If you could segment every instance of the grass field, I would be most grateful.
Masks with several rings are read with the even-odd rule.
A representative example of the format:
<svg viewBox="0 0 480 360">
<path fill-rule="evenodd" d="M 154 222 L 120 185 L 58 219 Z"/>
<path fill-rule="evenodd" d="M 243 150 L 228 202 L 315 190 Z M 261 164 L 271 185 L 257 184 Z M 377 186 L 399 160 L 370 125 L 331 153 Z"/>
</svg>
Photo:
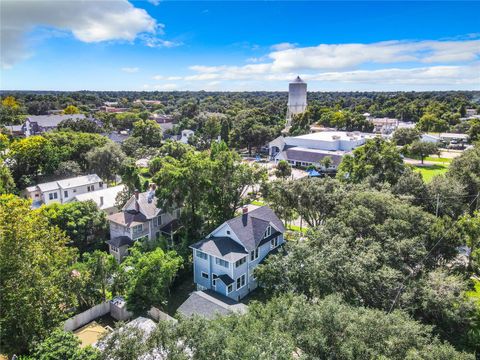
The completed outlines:
<svg viewBox="0 0 480 360">
<path fill-rule="evenodd" d="M 453 159 L 451 158 L 445 158 L 433 156 L 429 156 L 424 159 L 426 161 L 436 162 L 445 163 L 451 163 Z"/>
<path fill-rule="evenodd" d="M 439 163 L 439 164 L 424 166 L 413 166 L 413 169 L 418 172 L 422 175 L 424 181 L 428 183 L 432 180 L 434 176 L 443 174 L 447 172 L 448 168 L 448 164 Z"/>
</svg>

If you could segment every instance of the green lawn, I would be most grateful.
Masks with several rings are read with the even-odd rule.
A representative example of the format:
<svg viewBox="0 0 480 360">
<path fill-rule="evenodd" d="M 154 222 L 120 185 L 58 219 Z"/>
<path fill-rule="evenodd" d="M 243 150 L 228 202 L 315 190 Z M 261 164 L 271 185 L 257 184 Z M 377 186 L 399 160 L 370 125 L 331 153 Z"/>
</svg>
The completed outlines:
<svg viewBox="0 0 480 360">
<path fill-rule="evenodd" d="M 474 283 L 474 290 L 473 290 L 466 292 L 466 294 L 468 297 L 473 299 L 476 303 L 479 310 L 480 312 L 480 281 L 475 279 L 471 279 Z"/>
<path fill-rule="evenodd" d="M 453 159 L 451 158 L 443 158 L 434 156 L 430 156 L 423 159 L 426 161 L 436 162 L 445 163 L 451 163 Z"/>
<path fill-rule="evenodd" d="M 423 178 L 423 179 L 426 183 L 430 182 L 433 178 L 434 176 L 446 173 L 448 169 L 448 165 L 446 164 L 439 164 L 441 163 L 433 165 L 425 166 L 413 166 L 414 171 L 420 172 Z"/>
</svg>

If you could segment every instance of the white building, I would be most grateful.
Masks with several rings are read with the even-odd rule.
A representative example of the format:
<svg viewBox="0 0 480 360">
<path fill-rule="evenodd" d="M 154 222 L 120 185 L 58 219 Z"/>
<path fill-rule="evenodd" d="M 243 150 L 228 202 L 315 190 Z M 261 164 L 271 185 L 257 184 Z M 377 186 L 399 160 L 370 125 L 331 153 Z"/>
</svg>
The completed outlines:
<svg viewBox="0 0 480 360">
<path fill-rule="evenodd" d="M 194 135 L 194 131 L 193 130 L 185 129 L 186 130 L 182 130 L 180 139 L 178 140 L 181 142 L 185 144 L 188 144 L 190 138 Z"/>
<path fill-rule="evenodd" d="M 116 202 L 116 198 L 119 193 L 125 189 L 125 184 L 116 186 L 82 194 L 77 195 L 70 201 L 88 201 L 90 200 L 96 203 L 97 207 L 104 212 L 109 215 L 114 214 L 120 210 L 115 206 Z"/>
<path fill-rule="evenodd" d="M 289 84 L 289 93 L 287 107 L 287 119 L 288 125 L 292 119 L 292 115 L 299 114 L 305 112 L 307 105 L 307 85 L 298 75 L 295 80 Z"/>
<path fill-rule="evenodd" d="M 45 183 L 38 184 L 34 186 L 27 187 L 24 192 L 24 195 L 32 200 L 34 206 L 39 206 L 42 204 L 48 204 L 56 202 L 62 204 L 72 200 L 75 196 L 89 192 L 93 192 L 97 190 L 102 189 L 106 186 L 98 175 L 94 174 L 88 175 Z"/>
<path fill-rule="evenodd" d="M 375 134 L 370 134 L 358 132 L 332 131 L 324 131 L 293 137 L 279 137 L 269 143 L 269 151 L 270 159 L 276 161 L 285 160 L 294 166 L 299 166 L 318 165 L 322 159 L 328 156 L 333 160 L 332 168 L 335 168 L 341 161 L 343 155 L 364 144 L 366 140 L 375 137 Z"/>
</svg>

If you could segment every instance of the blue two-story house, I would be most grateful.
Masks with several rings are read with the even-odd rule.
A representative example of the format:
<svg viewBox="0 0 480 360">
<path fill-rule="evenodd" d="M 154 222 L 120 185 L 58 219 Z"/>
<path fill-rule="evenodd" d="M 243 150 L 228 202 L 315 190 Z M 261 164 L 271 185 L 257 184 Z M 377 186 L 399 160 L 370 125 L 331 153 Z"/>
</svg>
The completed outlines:
<svg viewBox="0 0 480 360">
<path fill-rule="evenodd" d="M 277 250 L 284 242 L 284 235 L 285 229 L 282 222 L 269 207 L 264 206 L 249 212 L 245 206 L 242 215 L 227 221 L 217 228 L 204 239 L 192 245 L 194 264 L 194 280 L 198 290 L 210 289 L 238 301 L 258 286 L 254 274 L 254 268 L 270 253 Z"/>
</svg>

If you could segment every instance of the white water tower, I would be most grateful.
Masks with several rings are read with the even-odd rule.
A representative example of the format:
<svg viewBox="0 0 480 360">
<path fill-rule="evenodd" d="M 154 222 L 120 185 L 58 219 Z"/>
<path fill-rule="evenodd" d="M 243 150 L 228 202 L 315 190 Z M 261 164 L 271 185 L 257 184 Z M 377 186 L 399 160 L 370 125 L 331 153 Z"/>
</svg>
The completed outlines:
<svg viewBox="0 0 480 360">
<path fill-rule="evenodd" d="M 307 104 L 307 85 L 298 75 L 295 80 L 289 84 L 289 90 L 287 116 L 287 122 L 290 123 L 293 115 L 297 114 L 302 113 L 306 110 Z"/>
</svg>

